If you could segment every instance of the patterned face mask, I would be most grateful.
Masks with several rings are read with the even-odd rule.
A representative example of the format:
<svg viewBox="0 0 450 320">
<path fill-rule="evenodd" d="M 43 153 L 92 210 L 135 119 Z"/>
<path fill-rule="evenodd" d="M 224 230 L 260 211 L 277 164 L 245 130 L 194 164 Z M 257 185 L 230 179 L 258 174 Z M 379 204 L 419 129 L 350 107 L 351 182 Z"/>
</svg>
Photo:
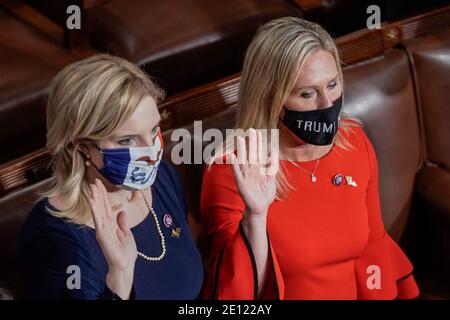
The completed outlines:
<svg viewBox="0 0 450 320">
<path fill-rule="evenodd" d="M 149 147 L 139 147 L 119 148 L 103 149 L 94 144 L 94 146 L 102 152 L 104 165 L 100 170 L 94 165 L 99 172 L 110 182 L 115 185 L 124 189 L 131 190 L 141 190 L 150 187 L 153 183 L 156 177 L 158 167 L 162 158 L 163 148 L 163 138 L 159 129 L 158 133 L 154 140 L 153 146 Z"/>
</svg>

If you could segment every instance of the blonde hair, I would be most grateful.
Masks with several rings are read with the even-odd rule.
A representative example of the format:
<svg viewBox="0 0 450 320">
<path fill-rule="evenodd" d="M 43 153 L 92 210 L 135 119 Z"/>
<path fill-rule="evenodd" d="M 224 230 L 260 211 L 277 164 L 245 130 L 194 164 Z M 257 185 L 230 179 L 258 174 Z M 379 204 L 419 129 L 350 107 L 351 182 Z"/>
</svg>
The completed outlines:
<svg viewBox="0 0 450 320">
<path fill-rule="evenodd" d="M 277 129 L 280 114 L 287 99 L 294 87 L 301 68 L 308 57 L 318 50 L 326 50 L 334 56 L 342 89 L 343 87 L 343 77 L 338 50 L 331 36 L 318 24 L 295 17 L 284 17 L 270 21 L 259 28 L 247 50 L 241 75 L 235 130 L 240 129 L 244 131 L 250 128 L 259 129 Z M 280 167 L 277 177 L 277 199 L 285 198 L 292 187 L 287 179 L 286 172 Z M 345 133 L 352 127 L 360 125 L 360 121 L 350 117 L 341 112 L 339 126 Z M 227 137 L 223 154 L 215 156 L 214 159 L 235 151 L 235 136 Z M 351 145 L 339 131 L 332 142 L 345 149 L 352 149 Z"/>
<path fill-rule="evenodd" d="M 52 188 L 47 192 L 41 193 L 38 201 L 45 197 L 57 197 L 63 200 L 65 207 L 60 212 L 47 207 L 48 212 L 54 216 L 67 218 L 72 222 L 79 224 L 86 224 L 91 218 L 89 203 L 90 189 L 85 176 L 86 169 L 84 156 L 78 147 L 78 140 L 83 139 L 101 140 L 107 138 L 130 117 L 143 97 L 149 95 L 158 103 L 164 98 L 164 92 L 152 82 L 149 76 L 135 65 L 121 58 L 105 54 L 98 54 L 67 66 L 57 74 L 51 83 L 47 106 L 46 120 L 47 124 L 47 140 L 46 145 L 52 155 Z"/>
</svg>

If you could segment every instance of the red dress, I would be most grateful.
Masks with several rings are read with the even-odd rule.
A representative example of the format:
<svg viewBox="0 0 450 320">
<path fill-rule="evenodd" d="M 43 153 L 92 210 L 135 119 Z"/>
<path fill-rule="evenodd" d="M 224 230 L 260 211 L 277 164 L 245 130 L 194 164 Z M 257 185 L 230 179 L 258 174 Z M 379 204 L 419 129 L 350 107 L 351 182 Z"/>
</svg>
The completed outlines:
<svg viewBox="0 0 450 320">
<path fill-rule="evenodd" d="M 317 181 L 312 184 L 310 176 L 288 161 L 281 161 L 280 168 L 286 167 L 290 181 L 294 188 L 285 200 L 273 202 L 268 211 L 267 231 L 269 242 L 269 276 L 261 298 L 276 299 L 400 299 L 417 298 L 419 291 L 413 276 L 413 266 L 399 247 L 385 231 L 381 216 L 378 187 L 378 169 L 376 157 L 373 147 L 361 127 L 356 127 L 343 134 L 354 147 L 350 152 L 335 145 L 320 161 L 316 171 Z M 231 165 L 213 164 L 204 174 L 201 201 L 201 213 L 210 247 L 209 252 L 210 265 L 203 294 L 206 299 L 256 299 L 258 290 L 256 267 L 251 249 L 241 228 L 240 223 L 245 206 L 236 188 Z M 315 160 L 298 163 L 311 173 L 316 164 Z M 339 187 L 331 183 L 332 179 L 338 172 L 345 177 Z M 346 176 L 351 176 L 353 184 L 346 181 Z"/>
</svg>

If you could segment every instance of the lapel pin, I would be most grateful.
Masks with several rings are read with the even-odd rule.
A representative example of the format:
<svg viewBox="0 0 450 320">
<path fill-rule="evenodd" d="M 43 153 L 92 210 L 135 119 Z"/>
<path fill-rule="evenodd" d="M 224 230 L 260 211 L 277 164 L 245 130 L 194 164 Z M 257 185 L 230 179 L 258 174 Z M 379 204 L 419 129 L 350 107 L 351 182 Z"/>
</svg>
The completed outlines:
<svg viewBox="0 0 450 320">
<path fill-rule="evenodd" d="M 337 186 L 341 185 L 343 178 L 344 177 L 340 174 L 336 174 L 332 179 L 332 184 L 336 186 Z"/>
<path fill-rule="evenodd" d="M 173 218 L 170 213 L 166 213 L 163 217 L 163 222 L 166 227 L 169 228 L 172 226 L 173 222 Z"/>
<path fill-rule="evenodd" d="M 356 181 L 353 181 L 351 176 L 346 176 L 347 185 L 355 187 L 357 187 L 357 185 Z"/>
<path fill-rule="evenodd" d="M 179 238 L 181 230 L 181 227 L 179 227 L 172 229 L 172 231 L 171 236 L 174 237 Z"/>
</svg>

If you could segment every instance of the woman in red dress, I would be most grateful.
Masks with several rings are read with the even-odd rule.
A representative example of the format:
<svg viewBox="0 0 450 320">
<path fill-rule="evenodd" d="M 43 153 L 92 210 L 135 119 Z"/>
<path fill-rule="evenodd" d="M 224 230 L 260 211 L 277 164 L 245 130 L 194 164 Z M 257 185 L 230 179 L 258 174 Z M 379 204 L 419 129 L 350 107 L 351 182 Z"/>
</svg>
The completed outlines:
<svg viewBox="0 0 450 320">
<path fill-rule="evenodd" d="M 236 128 L 248 131 L 247 139 L 227 140 L 224 159 L 231 160 L 225 164 L 214 163 L 205 170 L 201 199 L 201 211 L 210 245 L 208 279 L 204 289 L 204 297 L 215 299 L 401 299 L 417 298 L 419 291 L 412 274 L 413 266 L 399 247 L 385 231 L 381 216 L 378 187 L 378 168 L 374 148 L 356 119 L 352 119 L 342 113 L 343 95 L 343 78 L 336 46 L 329 34 L 318 25 L 299 18 L 287 17 L 274 20 L 261 27 L 247 50 L 241 78 Z M 269 167 L 261 163 L 262 140 L 259 129 L 279 129 L 279 152 L 271 152 Z"/>
</svg>

